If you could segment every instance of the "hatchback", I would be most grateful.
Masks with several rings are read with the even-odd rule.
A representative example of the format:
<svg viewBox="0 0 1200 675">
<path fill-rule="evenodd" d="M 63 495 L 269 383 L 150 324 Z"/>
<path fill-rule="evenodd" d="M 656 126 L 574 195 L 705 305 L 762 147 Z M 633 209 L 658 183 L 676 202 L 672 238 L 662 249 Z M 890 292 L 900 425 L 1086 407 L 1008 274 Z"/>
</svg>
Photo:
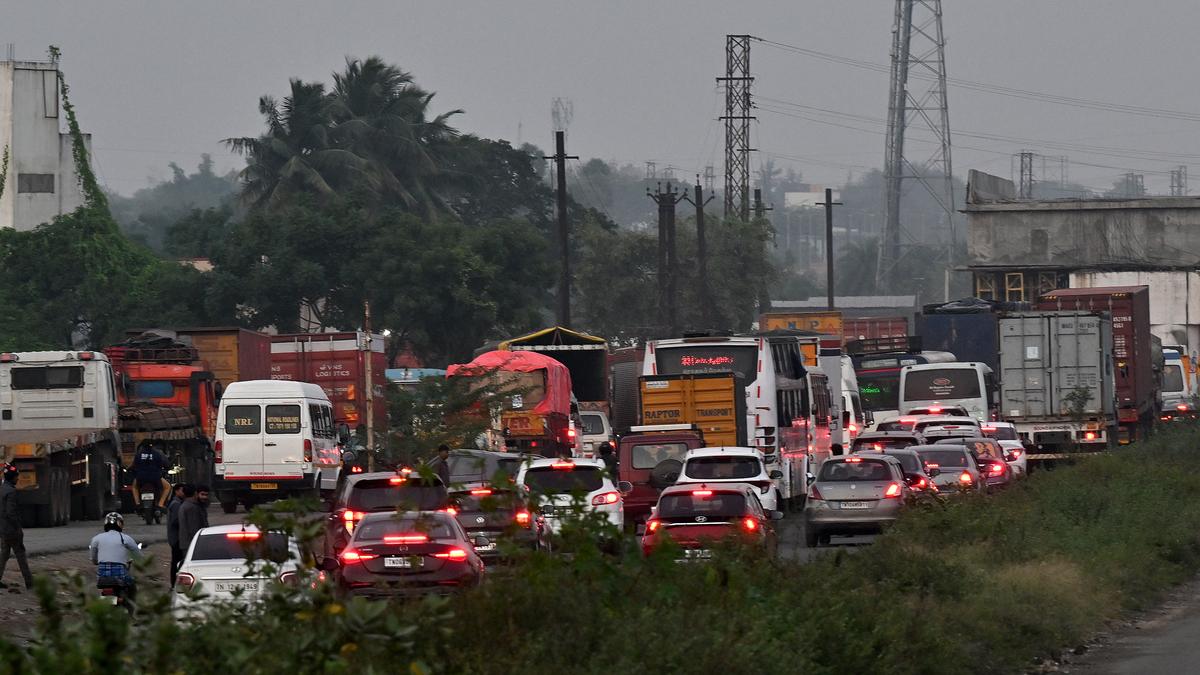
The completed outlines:
<svg viewBox="0 0 1200 675">
<path fill-rule="evenodd" d="M 188 547 L 176 580 L 171 601 L 172 608 L 177 616 L 188 616 L 222 602 L 245 605 L 257 600 L 272 583 L 294 584 L 299 583 L 301 554 L 296 541 L 282 533 L 261 531 L 253 525 L 229 524 L 200 529 Z"/>
<path fill-rule="evenodd" d="M 782 512 L 764 509 L 758 500 L 755 486 L 731 483 L 676 485 L 664 490 L 647 523 L 641 542 L 643 554 L 648 555 L 669 540 L 682 550 L 681 561 L 696 561 L 711 558 L 713 546 L 723 543 L 741 543 L 758 548 L 766 555 L 775 556 L 778 544 L 773 522 L 783 517 Z"/>
<path fill-rule="evenodd" d="M 859 454 L 832 458 L 823 463 L 819 474 L 812 479 L 805 508 L 806 530 L 806 542 L 810 548 L 828 542 L 831 535 L 847 535 L 879 532 L 899 516 L 910 493 L 899 459 L 886 455 Z"/>
<path fill-rule="evenodd" d="M 757 491 L 757 497 L 766 511 L 778 510 L 778 493 L 774 480 L 782 477 L 782 473 L 776 469 L 768 472 L 764 465 L 761 451 L 747 447 L 707 447 L 689 450 L 683 458 L 683 466 L 675 485 L 704 483 L 710 485 L 722 483 L 743 483 L 753 485 Z"/>
<path fill-rule="evenodd" d="M 477 585 L 483 578 L 485 570 L 484 562 L 475 551 L 475 546 L 489 543 L 485 537 L 470 539 L 455 518 L 444 512 L 421 512 L 409 511 L 400 513 L 372 513 L 362 519 L 346 547 L 339 556 L 338 585 L 341 590 L 353 595 L 374 596 L 400 596 L 448 593 Z"/>
<path fill-rule="evenodd" d="M 970 451 L 984 476 L 988 490 L 1006 487 L 1013 479 L 1014 475 L 1006 460 L 1006 453 L 997 440 L 980 436 L 979 438 L 955 438 L 938 440 L 934 444 L 944 444 L 963 445 Z"/>
<path fill-rule="evenodd" d="M 922 459 L 927 472 L 931 474 L 935 484 L 942 493 L 967 492 L 982 491 L 986 489 L 986 483 L 975 459 L 964 445 L 938 444 L 911 447 Z"/>
<path fill-rule="evenodd" d="M 561 458 L 535 460 L 523 465 L 517 479 L 518 489 L 523 490 L 529 510 L 520 517 L 532 527 L 539 543 L 545 545 L 550 537 L 559 533 L 564 522 L 594 514 L 618 529 L 623 527 L 623 494 L 629 491 L 629 484 L 623 481 L 618 485 L 614 485 L 602 460 Z"/>
<path fill-rule="evenodd" d="M 356 474 L 344 480 L 331 505 L 325 528 L 325 552 L 327 557 L 336 557 L 345 546 L 357 525 L 367 514 L 375 512 L 393 512 L 399 510 L 433 511 L 451 509 L 448 490 L 438 477 L 424 477 L 402 471 L 398 472 L 379 472 Z"/>
</svg>

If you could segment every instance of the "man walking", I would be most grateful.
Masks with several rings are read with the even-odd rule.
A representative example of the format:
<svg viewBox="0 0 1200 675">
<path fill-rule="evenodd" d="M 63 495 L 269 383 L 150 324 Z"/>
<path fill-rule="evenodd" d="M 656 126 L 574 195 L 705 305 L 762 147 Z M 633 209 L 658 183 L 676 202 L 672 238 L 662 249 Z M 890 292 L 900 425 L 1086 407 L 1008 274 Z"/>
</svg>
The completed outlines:
<svg viewBox="0 0 1200 675">
<path fill-rule="evenodd" d="M 15 465 L 4 463 L 2 471 L 2 482 L 0 482 L 0 588 L 8 588 L 2 579 L 10 554 L 16 559 L 22 575 L 26 589 L 31 589 L 33 584 L 32 578 L 23 541 L 23 531 L 21 527 L 18 506 L 18 495 L 16 487 L 19 471 Z M 14 587 L 13 592 L 17 592 Z"/>
<path fill-rule="evenodd" d="M 178 514 L 180 507 L 187 496 L 186 491 L 192 487 L 183 483 L 177 483 L 173 488 L 171 500 L 167 507 L 167 535 L 171 553 L 170 581 L 173 588 L 177 573 L 183 561 L 184 552 L 180 545 L 179 536 L 179 519 Z"/>
<path fill-rule="evenodd" d="M 180 506 L 178 512 L 179 530 L 178 539 L 180 551 L 186 551 L 194 538 L 200 530 L 209 526 L 207 510 L 209 503 L 209 487 L 205 485 L 197 485 L 189 496 L 187 492 L 188 486 L 185 490 L 186 499 Z"/>
<path fill-rule="evenodd" d="M 441 444 L 438 448 L 437 458 L 431 463 L 435 473 L 442 481 L 445 486 L 450 487 L 450 473 L 448 461 L 450 453 L 449 445 Z"/>
</svg>

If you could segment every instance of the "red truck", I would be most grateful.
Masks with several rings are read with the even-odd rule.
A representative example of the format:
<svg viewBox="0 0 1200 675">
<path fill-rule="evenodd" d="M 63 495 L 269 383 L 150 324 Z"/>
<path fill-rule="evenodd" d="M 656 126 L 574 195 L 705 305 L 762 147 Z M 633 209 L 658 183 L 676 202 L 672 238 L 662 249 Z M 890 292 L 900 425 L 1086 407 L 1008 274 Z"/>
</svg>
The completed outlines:
<svg viewBox="0 0 1200 675">
<path fill-rule="evenodd" d="M 1111 317 L 1113 338 L 1113 362 L 1120 443 L 1124 444 L 1142 438 L 1148 433 L 1156 418 L 1159 399 L 1157 372 L 1161 372 L 1162 364 L 1161 343 L 1155 349 L 1155 339 L 1150 332 L 1150 295 L 1148 286 L 1115 286 L 1084 288 L 1060 289 L 1041 296 L 1035 305 L 1037 310 L 1077 310 L 1108 313 Z"/>
<path fill-rule="evenodd" d="M 875 317 L 843 318 L 843 344 L 854 340 L 888 338 L 894 338 L 909 335 L 908 320 L 905 316 L 892 316 L 888 317 Z"/>
<path fill-rule="evenodd" d="M 335 423 L 346 423 L 352 430 L 367 425 L 368 387 L 372 392 L 374 424 L 377 429 L 386 427 L 387 404 L 385 394 L 387 364 L 383 336 L 376 334 L 370 338 L 370 383 L 367 382 L 367 333 L 355 332 L 283 334 L 271 337 L 271 366 L 270 379 L 308 382 L 320 385 L 333 404 Z"/>
</svg>

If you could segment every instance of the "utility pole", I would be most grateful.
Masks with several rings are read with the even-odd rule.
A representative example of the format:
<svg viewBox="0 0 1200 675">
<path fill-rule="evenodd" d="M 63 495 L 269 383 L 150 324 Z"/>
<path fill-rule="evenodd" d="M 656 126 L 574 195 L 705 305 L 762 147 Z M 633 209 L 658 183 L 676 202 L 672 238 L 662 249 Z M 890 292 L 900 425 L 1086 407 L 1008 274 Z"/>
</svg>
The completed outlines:
<svg viewBox="0 0 1200 675">
<path fill-rule="evenodd" d="M 374 449 L 374 417 L 373 362 L 371 320 L 369 301 L 364 300 L 364 326 L 365 338 L 362 346 L 365 351 L 364 373 L 365 379 L 365 393 L 366 409 L 365 413 L 366 427 L 366 447 L 368 459 L 368 472 L 374 472 L 376 463 Z"/>
<path fill-rule="evenodd" d="M 705 214 L 704 207 L 716 197 L 711 194 L 705 200 L 699 174 L 697 176 L 697 181 L 694 187 L 694 198 L 682 197 L 695 207 L 696 211 L 697 252 L 698 262 L 699 290 L 702 319 L 704 323 L 704 328 L 712 328 L 712 305 L 708 282 L 707 269 L 707 252 Z"/>
<path fill-rule="evenodd" d="M 566 183 L 565 178 L 565 163 L 567 159 L 578 159 L 578 157 L 565 155 L 565 131 L 555 131 L 556 154 L 543 159 L 554 159 L 557 172 L 557 192 L 556 196 L 560 261 L 560 277 L 558 287 L 557 310 L 557 322 L 559 326 L 570 327 L 570 291 L 571 283 L 569 233 L 567 214 Z"/>
<path fill-rule="evenodd" d="M 753 198 L 755 218 L 760 219 L 765 217 L 765 212 L 773 210 L 773 207 L 769 207 L 765 205 L 762 199 L 762 195 L 760 187 L 753 190 Z"/>
<path fill-rule="evenodd" d="M 754 150 L 750 147 L 750 121 L 756 118 L 752 116 L 751 85 L 754 78 L 750 76 L 750 35 L 726 35 L 726 76 L 716 80 L 725 84 L 726 102 L 725 115 L 720 118 L 725 121 L 726 132 L 725 143 L 725 165 L 726 175 L 724 200 L 725 206 L 724 213 L 726 218 L 736 217 L 743 221 L 749 220 L 749 188 L 750 170 L 749 153 Z"/>
<path fill-rule="evenodd" d="M 647 195 L 658 205 L 659 223 L 658 278 L 660 316 L 666 316 L 670 336 L 675 337 L 679 335 L 676 295 L 677 264 L 675 238 L 675 206 L 686 197 L 679 192 L 668 182 L 664 191 L 660 182 L 653 194 L 647 189 Z"/>
<path fill-rule="evenodd" d="M 834 276 L 833 219 L 833 207 L 843 204 L 839 202 L 833 202 L 832 189 L 825 188 L 825 200 L 822 205 L 825 210 L 825 250 L 827 285 L 827 308 L 832 311 L 835 307 Z"/>
</svg>

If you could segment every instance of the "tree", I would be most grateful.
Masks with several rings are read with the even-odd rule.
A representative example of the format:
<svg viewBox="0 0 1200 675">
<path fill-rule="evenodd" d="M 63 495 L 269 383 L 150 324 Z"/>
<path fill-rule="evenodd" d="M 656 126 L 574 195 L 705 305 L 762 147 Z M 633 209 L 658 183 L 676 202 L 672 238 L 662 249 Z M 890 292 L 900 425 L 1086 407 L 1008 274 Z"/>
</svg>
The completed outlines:
<svg viewBox="0 0 1200 675">
<path fill-rule="evenodd" d="M 211 156 L 204 154 L 195 173 L 187 174 L 175 163 L 168 164 L 173 174 L 171 179 L 137 191 L 130 198 L 109 193 L 109 203 L 113 216 L 127 236 L 159 252 L 165 251 L 168 232 L 175 223 L 190 216 L 193 211 L 229 207 L 234 200 L 237 189 L 236 173 L 232 172 L 223 176 L 214 173 Z"/>
</svg>

